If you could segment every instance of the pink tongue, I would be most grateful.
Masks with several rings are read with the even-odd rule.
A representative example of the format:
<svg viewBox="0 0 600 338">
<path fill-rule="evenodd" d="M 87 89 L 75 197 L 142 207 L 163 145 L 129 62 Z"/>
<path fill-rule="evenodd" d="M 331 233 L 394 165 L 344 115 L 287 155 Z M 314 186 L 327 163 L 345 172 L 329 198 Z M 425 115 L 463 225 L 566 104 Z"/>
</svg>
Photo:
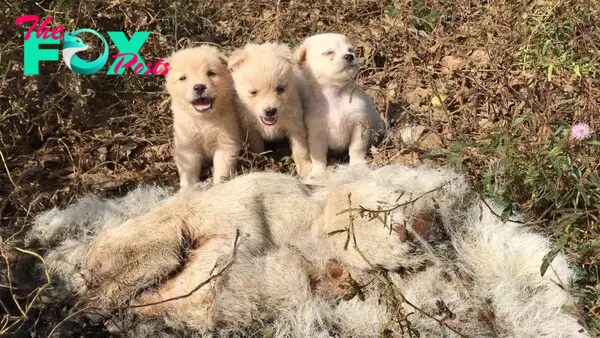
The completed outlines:
<svg viewBox="0 0 600 338">
<path fill-rule="evenodd" d="M 275 123 L 276 119 L 271 117 L 264 117 L 263 119 L 265 123 L 270 125 L 271 124 Z"/>
<path fill-rule="evenodd" d="M 211 101 L 207 98 L 199 98 L 201 99 L 197 99 L 194 103 L 194 105 L 197 109 L 202 110 L 210 108 Z"/>
</svg>

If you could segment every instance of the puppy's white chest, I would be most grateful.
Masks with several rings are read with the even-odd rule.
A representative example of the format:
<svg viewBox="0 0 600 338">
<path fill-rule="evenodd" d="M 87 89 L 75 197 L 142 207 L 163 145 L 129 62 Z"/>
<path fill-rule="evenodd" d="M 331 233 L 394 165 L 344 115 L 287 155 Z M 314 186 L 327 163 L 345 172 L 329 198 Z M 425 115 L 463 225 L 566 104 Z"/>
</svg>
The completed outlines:
<svg viewBox="0 0 600 338">
<path fill-rule="evenodd" d="M 350 96 L 343 93 L 328 91 L 323 91 L 324 96 L 327 101 L 327 112 L 326 116 L 328 140 L 331 148 L 346 148 L 349 144 L 352 128 L 356 121 L 354 112 L 357 110 L 355 100 L 350 101 Z"/>
<path fill-rule="evenodd" d="M 278 140 L 284 138 L 286 134 L 285 129 L 283 125 L 283 121 L 278 121 L 276 125 L 268 126 L 257 120 L 256 125 L 261 135 L 265 140 L 269 141 L 273 141 Z"/>
</svg>

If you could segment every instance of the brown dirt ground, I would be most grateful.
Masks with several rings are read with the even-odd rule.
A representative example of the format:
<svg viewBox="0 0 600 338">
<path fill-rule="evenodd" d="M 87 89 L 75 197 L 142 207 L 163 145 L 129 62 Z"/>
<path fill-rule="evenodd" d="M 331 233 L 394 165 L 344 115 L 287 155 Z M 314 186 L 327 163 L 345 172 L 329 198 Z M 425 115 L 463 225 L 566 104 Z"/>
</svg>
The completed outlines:
<svg viewBox="0 0 600 338">
<path fill-rule="evenodd" d="M 227 51 L 251 41 L 281 40 L 293 46 L 305 37 L 316 32 L 335 31 L 345 33 L 356 42 L 364 66 L 358 80 L 372 96 L 384 116 L 398 129 L 403 126 L 427 126 L 422 137 L 414 144 L 401 141 L 400 132 L 377 145 L 374 163 L 404 162 L 411 165 L 423 162 L 454 166 L 468 172 L 478 188 L 484 189 L 483 179 L 490 163 L 503 153 L 497 145 L 498 135 L 510 134 L 524 154 L 545 142 L 556 124 L 585 121 L 599 131 L 600 86 L 597 73 L 600 45 L 598 1 L 529 2 L 503 1 L 435 0 L 389 1 L 371 0 L 281 1 L 179 1 L 146 0 L 76 1 L 72 0 L 22 1 L 1 0 L 0 47 L 0 147 L 3 157 L 0 173 L 0 212 L 3 271 L 11 264 L 11 274 L 0 278 L 0 297 L 7 313 L 1 325 L 17 322 L 34 335 L 44 335 L 69 312 L 65 305 L 32 306 L 27 321 L 19 321 L 18 310 L 6 285 L 11 282 L 17 303 L 28 303 L 40 280 L 24 268 L 36 258 L 10 249 L 21 246 L 22 231 L 36 213 L 56 205 L 63 206 L 89 191 L 104 196 L 120 194 L 139 184 L 177 185 L 177 176 L 171 153 L 171 118 L 161 76 L 134 76 L 128 69 L 123 76 L 105 76 L 108 65 L 92 76 L 81 76 L 68 70 L 63 62 L 41 62 L 39 76 L 23 76 L 23 28 L 13 24 L 16 17 L 30 13 L 44 19 L 51 14 L 52 26 L 63 25 L 69 30 L 89 27 L 103 34 L 107 31 L 152 31 L 139 54 L 152 63 L 178 49 L 209 41 Z M 269 170 L 292 173 L 285 151 L 275 148 L 276 156 L 244 156 L 239 170 Z M 582 287 L 596 288 L 598 293 L 598 252 L 571 252 L 578 265 L 588 272 Z M 600 323 L 600 301 L 594 292 L 581 305 L 589 323 Z M 537 217 L 544 211 L 528 203 L 532 195 L 515 191 L 512 200 Z M 432 107 L 431 98 L 438 94 L 447 96 L 443 107 Z M 530 117 L 516 135 L 511 127 L 519 117 Z M 101 332 L 83 323 L 74 332 Z M 574 78 L 572 64 L 581 64 L 582 77 Z M 589 166 L 597 169 L 598 158 L 588 157 Z M 597 228 L 584 233 L 584 239 L 598 234 Z M 549 79 L 548 62 L 554 67 Z M 117 52 L 113 45 L 110 55 Z"/>
</svg>

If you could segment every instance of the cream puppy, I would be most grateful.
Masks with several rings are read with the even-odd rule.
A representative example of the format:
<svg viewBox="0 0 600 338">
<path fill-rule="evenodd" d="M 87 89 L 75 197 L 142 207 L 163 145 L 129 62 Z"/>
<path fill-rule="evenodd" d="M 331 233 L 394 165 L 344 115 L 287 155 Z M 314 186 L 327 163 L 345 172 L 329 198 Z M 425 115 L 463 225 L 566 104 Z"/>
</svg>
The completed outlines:
<svg viewBox="0 0 600 338">
<path fill-rule="evenodd" d="M 381 131 L 385 126 L 374 103 L 365 92 L 358 88 L 354 81 L 359 71 L 359 65 L 354 46 L 345 35 L 334 33 L 326 33 L 312 36 L 304 40 L 302 44 L 295 50 L 295 59 L 302 70 L 306 81 L 302 87 L 303 101 L 305 108 L 305 120 L 309 133 L 309 145 L 312 164 L 312 174 L 317 174 L 326 170 L 327 160 L 327 154 L 329 149 L 340 151 L 348 150 L 350 159 L 350 165 L 366 163 L 366 155 L 370 144 L 377 132 Z"/>
<path fill-rule="evenodd" d="M 214 166 L 213 183 L 219 183 L 234 174 L 237 155 L 242 146 L 241 131 L 233 100 L 233 81 L 227 67 L 227 58 L 214 47 L 205 45 L 198 47 L 184 49 L 175 53 L 166 60 L 172 68 L 166 75 L 166 88 L 171 98 L 171 107 L 174 119 L 174 156 L 180 178 L 180 187 L 184 188 L 197 183 L 203 165 L 211 158 Z"/>
<path fill-rule="evenodd" d="M 298 174 L 303 177 L 309 175 L 311 168 L 308 141 L 308 134 L 303 117 L 304 113 L 301 99 L 298 89 L 296 72 L 294 64 L 292 51 L 284 44 L 270 43 L 257 44 L 249 43 L 241 49 L 235 50 L 229 57 L 228 66 L 232 73 L 241 110 L 242 121 L 251 151 L 258 152 L 264 151 L 264 141 L 273 141 L 285 138 L 289 140 L 293 157 Z"/>
</svg>

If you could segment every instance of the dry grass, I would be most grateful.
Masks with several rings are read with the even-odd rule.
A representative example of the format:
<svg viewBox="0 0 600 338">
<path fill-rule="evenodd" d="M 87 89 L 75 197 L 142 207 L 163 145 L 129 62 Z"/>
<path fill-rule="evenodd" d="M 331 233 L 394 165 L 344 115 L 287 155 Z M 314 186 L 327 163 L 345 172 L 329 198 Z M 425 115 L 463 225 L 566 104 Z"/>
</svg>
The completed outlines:
<svg viewBox="0 0 600 338">
<path fill-rule="evenodd" d="M 423 0 L 401 1 L 356 0 L 306 1 L 230 1 L 176 2 L 154 0 L 72 1 L 0 1 L 0 7 L 4 19 L 1 24 L 0 71 L 0 209 L 3 269 L 11 265 L 10 281 L 5 273 L 0 276 L 0 299 L 7 314 L 0 326 L 21 320 L 15 327 L 41 335 L 47 334 L 55 323 L 64 318 L 65 309 L 58 302 L 51 306 L 32 306 L 25 320 L 17 304 L 28 304 L 45 281 L 28 268 L 37 258 L 8 248 L 21 246 L 22 231 L 35 213 L 55 205 L 63 205 L 87 191 L 103 195 L 120 194 L 139 183 L 177 184 L 177 176 L 170 152 L 171 122 L 167 98 L 159 76 L 105 75 L 108 65 L 95 75 L 81 76 L 68 70 L 63 62 L 41 62 L 39 76 L 23 76 L 23 28 L 13 24 L 16 17 L 27 14 L 53 17 L 53 25 L 65 25 L 67 29 L 90 28 L 102 33 L 113 30 L 153 32 L 139 53 L 150 63 L 180 48 L 208 41 L 229 50 L 250 41 L 283 40 L 292 46 L 305 37 L 316 32 L 335 31 L 346 33 L 357 43 L 364 67 L 359 79 L 377 103 L 383 115 L 397 128 L 407 125 L 428 127 L 416 143 L 403 142 L 397 133 L 378 146 L 375 162 L 433 163 L 457 167 L 468 172 L 482 193 L 501 199 L 509 205 L 502 216 L 507 217 L 517 208 L 529 213 L 539 226 L 557 238 L 557 247 L 571 254 L 578 275 L 573 291 L 582 296 L 581 306 L 593 333 L 600 332 L 600 244 L 599 237 L 600 197 L 600 145 L 596 132 L 592 138 L 578 143 L 569 139 L 570 125 L 582 121 L 600 131 L 600 2 L 593 0 L 516 2 L 512 1 Z M 290 172 L 288 154 L 278 152 L 276 157 L 245 158 L 239 170 L 257 169 Z M 73 332 L 97 331 L 102 329 L 80 323 Z M 438 108 L 430 101 L 436 95 L 448 97 Z"/>
</svg>

